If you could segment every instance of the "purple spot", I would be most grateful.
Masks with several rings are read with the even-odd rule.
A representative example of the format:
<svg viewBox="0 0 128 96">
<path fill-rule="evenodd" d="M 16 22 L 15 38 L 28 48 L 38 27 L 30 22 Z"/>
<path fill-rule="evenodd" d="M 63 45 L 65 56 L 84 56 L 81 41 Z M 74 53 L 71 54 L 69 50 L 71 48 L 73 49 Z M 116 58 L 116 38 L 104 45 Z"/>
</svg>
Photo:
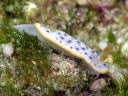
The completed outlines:
<svg viewBox="0 0 128 96">
<path fill-rule="evenodd" d="M 57 33 L 60 35 L 60 32 Z"/>
<path fill-rule="evenodd" d="M 84 46 L 83 48 L 80 49 L 85 50 Z"/>
<path fill-rule="evenodd" d="M 61 37 L 59 37 L 63 40 L 65 38 Z"/>
<path fill-rule="evenodd" d="M 67 36 L 66 32 L 64 35 L 65 36 Z"/>
<path fill-rule="evenodd" d="M 62 43 L 62 41 L 59 42 Z"/>
<path fill-rule="evenodd" d="M 47 30 L 45 31 L 49 33 L 49 30 Z"/>
<path fill-rule="evenodd" d="M 71 49 L 73 48 L 71 47 L 70 47 Z"/>
<path fill-rule="evenodd" d="M 71 43 L 73 41 L 69 40 L 68 39 L 67 43 Z"/>
<path fill-rule="evenodd" d="M 94 66 L 97 66 L 97 64 L 94 64 Z"/>
<path fill-rule="evenodd" d="M 84 54 L 88 55 L 87 54 L 86 51 Z"/>
<path fill-rule="evenodd" d="M 105 66 L 106 66 L 106 64 L 102 64 Z"/>
<path fill-rule="evenodd" d="M 57 40 L 58 40 L 57 36 L 56 39 Z"/>
<path fill-rule="evenodd" d="M 92 59 L 91 55 L 89 58 Z"/>
<path fill-rule="evenodd" d="M 92 49 L 92 53 L 95 53 L 94 49 L 93 51 Z"/>
<path fill-rule="evenodd" d="M 78 44 L 80 44 L 80 41 L 77 41 Z"/>
<path fill-rule="evenodd" d="M 77 52 L 78 50 L 80 49 L 76 47 Z"/>
<path fill-rule="evenodd" d="M 70 38 L 73 40 L 74 40 L 72 37 Z"/>
</svg>

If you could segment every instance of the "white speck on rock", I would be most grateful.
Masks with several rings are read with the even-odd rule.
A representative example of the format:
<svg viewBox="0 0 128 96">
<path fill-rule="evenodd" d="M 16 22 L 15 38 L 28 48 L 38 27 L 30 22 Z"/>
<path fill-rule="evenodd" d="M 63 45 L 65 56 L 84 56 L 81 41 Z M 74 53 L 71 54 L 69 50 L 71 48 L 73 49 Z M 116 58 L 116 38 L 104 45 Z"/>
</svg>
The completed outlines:
<svg viewBox="0 0 128 96">
<path fill-rule="evenodd" d="M 120 44 L 124 42 L 123 38 L 118 38 L 117 41 L 118 44 Z"/>
<path fill-rule="evenodd" d="M 101 41 L 100 43 L 99 41 L 99 47 L 101 50 L 105 50 L 103 49 L 107 47 L 107 43 L 105 41 Z"/>
<path fill-rule="evenodd" d="M 13 53 L 14 52 L 14 48 L 12 43 L 7 43 L 9 44 L 2 44 L 3 55 L 6 57 L 10 57 Z"/>
</svg>

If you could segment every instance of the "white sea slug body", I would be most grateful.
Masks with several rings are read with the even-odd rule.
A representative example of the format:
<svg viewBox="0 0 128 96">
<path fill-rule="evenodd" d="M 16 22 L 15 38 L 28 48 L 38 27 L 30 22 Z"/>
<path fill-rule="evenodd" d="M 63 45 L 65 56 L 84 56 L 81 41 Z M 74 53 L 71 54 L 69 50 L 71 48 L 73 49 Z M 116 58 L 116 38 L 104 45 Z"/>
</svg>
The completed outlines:
<svg viewBox="0 0 128 96">
<path fill-rule="evenodd" d="M 72 55 L 80 59 L 81 59 L 88 64 L 88 66 L 94 70 L 94 71 L 99 73 L 102 74 L 106 74 L 108 72 L 108 68 L 106 64 L 104 63 L 106 62 L 101 61 L 100 57 L 95 50 L 92 49 L 87 46 L 82 42 L 78 40 L 75 39 L 66 33 L 62 31 L 58 30 L 57 30 L 54 32 L 51 31 L 45 27 L 38 23 L 35 23 L 34 26 L 31 24 L 25 24 L 13 26 L 13 28 L 14 28 L 20 31 L 21 32 L 23 31 L 30 35 L 35 36 L 37 36 L 39 39 L 40 40 L 44 42 L 48 42 L 51 47 L 52 47 L 56 50 L 62 52 L 67 55 L 68 53 L 68 55 Z"/>
<path fill-rule="evenodd" d="M 99 73 L 104 74 L 108 72 L 108 68 L 106 64 L 102 61 L 100 61 L 99 57 L 95 50 L 94 50 L 90 48 L 80 41 L 75 39 L 66 33 L 62 31 L 56 30 L 58 31 L 52 32 L 48 29 L 44 27 L 40 24 L 39 23 L 35 23 L 34 25 L 37 30 L 42 37 L 43 38 L 50 43 L 51 46 L 55 49 L 60 51 L 61 50 L 74 56 L 78 58 L 83 60 L 84 61 L 95 71 Z"/>
</svg>

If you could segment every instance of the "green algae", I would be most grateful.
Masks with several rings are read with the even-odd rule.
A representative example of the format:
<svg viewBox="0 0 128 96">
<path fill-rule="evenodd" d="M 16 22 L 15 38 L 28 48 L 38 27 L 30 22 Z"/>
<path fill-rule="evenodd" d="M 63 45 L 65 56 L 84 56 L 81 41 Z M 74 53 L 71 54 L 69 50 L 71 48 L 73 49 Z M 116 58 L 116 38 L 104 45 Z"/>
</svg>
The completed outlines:
<svg viewBox="0 0 128 96">
<path fill-rule="evenodd" d="M 55 89 L 55 83 L 50 76 L 51 70 L 51 66 L 49 58 L 52 52 L 50 48 L 46 45 L 48 44 L 43 44 L 39 41 L 38 41 L 37 37 L 27 35 L 26 33 L 22 32 L 21 33 L 10 27 L 15 24 L 31 23 L 35 22 L 39 22 L 45 25 L 52 26 L 58 29 L 62 30 L 75 37 L 81 37 L 80 39 L 91 46 L 97 46 L 100 39 L 102 36 L 102 40 L 106 40 L 113 45 L 114 48 L 112 52 L 110 53 L 112 57 L 112 63 L 119 66 L 121 68 L 127 68 L 127 58 L 121 54 L 121 49 L 122 45 L 117 43 L 117 39 L 120 37 L 115 35 L 117 34 L 113 34 L 113 31 L 125 29 L 127 23 L 123 16 L 125 13 L 125 8 L 120 6 L 121 3 L 117 1 L 115 7 L 119 10 L 115 12 L 122 15 L 113 17 L 112 16 L 111 22 L 112 20 L 111 24 L 107 24 L 111 26 L 111 30 L 110 28 L 109 31 L 106 26 L 100 26 L 101 23 L 99 19 L 103 12 L 98 12 L 93 9 L 89 7 L 81 6 L 75 6 L 70 3 L 66 5 L 58 6 L 57 0 L 53 0 L 53 3 L 47 4 L 48 2 L 45 0 L 36 0 L 36 2 L 32 0 L 27 1 L 35 2 L 39 7 L 40 11 L 37 17 L 31 18 L 25 17 L 23 10 L 24 5 L 26 0 L 6 0 L 2 1 L 4 14 L 3 23 L 0 27 L 0 44 L 11 42 L 14 44 L 14 48 L 15 50 L 11 58 L 5 59 L 0 53 L 0 61 L 5 64 L 6 67 L 0 67 L 0 92 L 2 92 L 2 96 L 23 96 L 27 94 L 33 95 L 31 93 L 40 93 L 36 96 L 53 96 L 60 92 L 64 95 L 68 93 L 69 96 L 83 96 L 83 90 L 87 89 L 93 76 L 88 75 L 87 78 L 89 79 L 84 82 L 81 79 L 80 86 L 76 86 L 76 90 L 79 89 L 79 92 L 71 91 L 74 89 L 65 87 L 66 92 L 61 92 L 59 88 Z M 105 80 L 110 79 L 108 82 L 108 86 L 99 93 L 90 93 L 96 96 L 127 96 L 128 92 L 128 85 L 127 83 L 128 79 L 125 73 L 123 82 L 117 82 L 113 77 L 113 79 L 109 77 Z M 72 85 L 72 78 L 66 78 L 63 76 L 58 82 L 58 86 L 65 82 L 68 86 Z M 29 86 L 39 91 L 30 91 Z M 116 25 L 116 29 L 112 27 L 112 24 Z M 102 27 L 103 30 L 99 30 L 98 27 Z M 124 35 L 120 35 L 123 37 L 127 39 Z M 14 22 L 16 18 L 18 22 Z M 80 36 L 80 33 L 85 34 Z M 98 46 L 96 50 L 99 51 Z M 77 16 L 78 13 L 81 16 Z M 85 70 L 83 67 L 81 70 Z M 126 30 L 125 34 L 128 31 Z"/>
</svg>

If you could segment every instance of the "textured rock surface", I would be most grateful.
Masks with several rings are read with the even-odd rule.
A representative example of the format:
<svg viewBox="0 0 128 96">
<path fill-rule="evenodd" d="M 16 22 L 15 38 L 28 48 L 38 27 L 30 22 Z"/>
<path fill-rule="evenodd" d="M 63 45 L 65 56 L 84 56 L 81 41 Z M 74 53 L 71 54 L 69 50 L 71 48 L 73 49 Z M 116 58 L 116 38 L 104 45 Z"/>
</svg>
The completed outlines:
<svg viewBox="0 0 128 96">
<path fill-rule="evenodd" d="M 64 56 L 60 56 L 56 54 L 53 54 L 51 58 L 51 62 L 52 66 L 51 67 L 51 72 L 52 70 L 51 76 L 54 81 L 54 84 L 57 90 L 65 91 L 69 88 L 77 86 L 81 85 L 80 84 L 80 82 L 82 82 L 87 79 L 86 76 L 86 72 L 82 72 L 81 74 L 81 69 L 77 63 L 73 60 L 68 59 L 70 58 L 65 58 Z"/>
<path fill-rule="evenodd" d="M 99 91 L 103 89 L 107 84 L 105 80 L 102 78 L 97 80 L 96 80 L 91 84 L 90 89 L 90 90 L 95 91 Z"/>
</svg>

